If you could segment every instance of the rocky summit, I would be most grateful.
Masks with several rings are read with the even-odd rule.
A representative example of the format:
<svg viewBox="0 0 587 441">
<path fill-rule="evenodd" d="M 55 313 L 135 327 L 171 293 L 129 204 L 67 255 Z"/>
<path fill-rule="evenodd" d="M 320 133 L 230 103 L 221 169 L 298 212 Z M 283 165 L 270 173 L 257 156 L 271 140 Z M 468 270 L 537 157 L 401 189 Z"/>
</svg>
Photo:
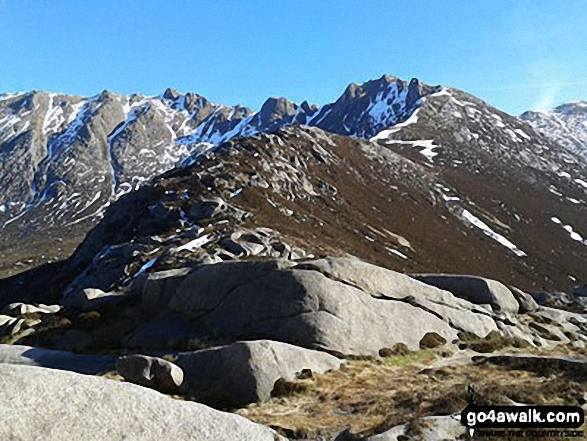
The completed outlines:
<svg viewBox="0 0 587 441">
<path fill-rule="evenodd" d="M 527 112 L 515 118 L 463 91 L 388 76 L 347 87 L 339 99 L 322 107 L 271 97 L 257 110 L 214 103 L 199 95 L 168 89 L 158 96 L 124 95 L 106 91 L 90 98 L 42 92 L 0 95 L 0 388 L 8 399 L 0 401 L 0 439 L 95 439 L 342 440 L 464 439 L 465 430 L 455 417 L 468 403 L 471 384 L 481 404 L 585 404 L 587 349 L 587 145 L 582 102 L 560 106 L 550 113 Z"/>
</svg>

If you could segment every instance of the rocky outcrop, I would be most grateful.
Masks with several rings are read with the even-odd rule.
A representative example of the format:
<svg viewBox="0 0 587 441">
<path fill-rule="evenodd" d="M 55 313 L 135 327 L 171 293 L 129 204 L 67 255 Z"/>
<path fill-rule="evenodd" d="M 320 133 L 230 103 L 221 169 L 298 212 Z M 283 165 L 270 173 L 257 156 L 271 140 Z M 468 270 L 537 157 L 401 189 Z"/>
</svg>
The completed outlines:
<svg viewBox="0 0 587 441">
<path fill-rule="evenodd" d="M 519 303 L 509 289 L 499 282 L 481 277 L 458 275 L 436 274 L 422 274 L 413 276 L 418 280 L 429 285 L 448 291 L 456 296 L 477 304 L 482 305 L 486 304 L 491 306 L 496 311 L 500 311 L 508 313 L 517 313 L 519 308 Z"/>
<path fill-rule="evenodd" d="M 185 390 L 199 401 L 207 402 L 225 407 L 235 407 L 269 399 L 276 381 L 281 378 L 290 380 L 305 369 L 315 373 L 323 373 L 328 370 L 340 368 L 341 360 L 325 353 L 301 348 L 289 344 L 272 341 L 261 340 L 258 341 L 237 342 L 227 346 L 219 347 L 188 353 L 180 353 L 175 363 L 185 371 Z"/>
<path fill-rule="evenodd" d="M 69 351 L 45 349 L 19 345 L 8 345 L 2 344 L 0 347 L 0 364 L 7 364 L 33 366 L 69 371 L 84 374 L 94 375 L 113 371 L 115 367 L 116 356 L 107 355 L 75 354 Z"/>
<path fill-rule="evenodd" d="M 72 294 L 64 299 L 64 305 L 70 308 L 85 311 L 94 310 L 109 304 L 115 304 L 121 301 L 125 297 L 115 292 L 105 292 L 97 288 L 85 288 Z"/>
<path fill-rule="evenodd" d="M 263 262 L 229 262 L 202 266 L 186 276 L 171 299 L 168 308 L 195 320 L 212 335 L 233 340 L 244 339 L 267 339 L 285 342 L 308 348 L 319 349 L 345 354 L 376 355 L 379 349 L 402 343 L 413 349 L 417 348 L 422 337 L 429 332 L 436 332 L 450 342 L 456 337 L 457 331 L 436 315 L 405 302 L 390 298 L 379 298 L 370 292 L 353 285 L 351 276 L 347 279 L 335 279 L 310 268 L 311 263 L 297 266 L 291 262 L 275 260 Z M 390 277 L 396 274 L 390 271 Z M 419 286 L 425 285 L 413 282 Z"/>
<path fill-rule="evenodd" d="M 164 393 L 178 393 L 183 382 L 184 378 L 184 373 L 180 367 L 173 363 L 159 358 L 142 355 L 131 355 L 118 358 L 116 365 L 117 372 L 127 381 L 154 389 Z"/>
<path fill-rule="evenodd" d="M 9 337 L 19 332 L 23 326 L 25 322 L 23 319 L 20 319 L 9 316 L 0 315 L 0 337 Z"/>
<path fill-rule="evenodd" d="M 400 344 L 411 350 L 449 344 L 465 339 L 470 347 L 483 348 L 481 352 L 491 352 L 504 345 L 552 347 L 564 343 L 579 348 L 587 344 L 587 320 L 582 314 L 535 305 L 531 296 L 512 288 L 514 293 L 495 281 L 474 283 L 463 293 L 457 295 L 419 281 L 409 276 L 349 257 L 305 260 L 269 259 L 254 261 L 223 261 L 170 270 L 150 272 L 144 270 L 119 292 L 106 293 L 94 290 L 81 291 L 100 294 L 94 299 L 86 299 L 88 306 L 43 315 L 39 320 L 7 318 L 5 326 L 23 344 L 37 344 L 39 338 L 51 347 L 79 351 L 105 347 L 140 352 L 164 350 L 174 352 L 222 346 L 240 340 L 270 340 L 341 355 L 377 355 L 381 350 Z M 504 299 L 515 302 L 506 313 L 495 305 L 504 304 Z M 252 244 L 257 236 L 242 232 Z M 443 280 L 452 280 L 449 275 L 438 275 Z M 478 304 L 458 296 L 475 300 Z M 47 326 L 56 328 L 43 331 Z"/>
<path fill-rule="evenodd" d="M 57 312 L 61 309 L 61 305 L 31 305 L 18 302 L 7 305 L 2 311 L 2 313 L 11 316 L 16 317 L 20 317 L 24 315 L 37 314 L 52 314 Z"/>
<path fill-rule="evenodd" d="M 519 304 L 518 313 L 523 314 L 531 312 L 538 310 L 539 306 L 538 304 L 531 295 L 524 292 L 516 287 L 510 286 L 509 289 Z"/>
<path fill-rule="evenodd" d="M 271 430 L 238 416 L 217 411 L 197 403 L 175 400 L 151 390 L 131 384 L 117 382 L 101 378 L 35 367 L 0 364 L 0 388 L 3 397 L 0 403 L 0 415 L 5 416 L 0 427 L 0 439 L 42 439 L 52 441 L 67 439 L 82 439 L 90 441 L 100 441 L 118 439 L 128 439 L 145 441 L 167 439 L 203 441 L 213 440 L 224 441 L 275 441 L 283 439 Z"/>
</svg>

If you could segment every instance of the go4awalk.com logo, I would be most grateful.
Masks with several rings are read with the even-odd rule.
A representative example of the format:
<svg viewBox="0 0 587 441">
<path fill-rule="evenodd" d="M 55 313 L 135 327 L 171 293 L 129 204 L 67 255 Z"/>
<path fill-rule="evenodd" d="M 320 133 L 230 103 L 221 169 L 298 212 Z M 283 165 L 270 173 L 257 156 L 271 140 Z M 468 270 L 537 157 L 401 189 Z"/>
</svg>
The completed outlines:
<svg viewBox="0 0 587 441">
<path fill-rule="evenodd" d="M 459 420 L 468 429 L 470 437 L 492 437 L 533 438 L 538 437 L 563 438 L 577 438 L 584 439 L 583 431 L 579 429 L 584 425 L 584 411 L 581 407 L 573 406 L 546 406 L 530 405 L 508 406 L 478 406 L 471 394 L 470 404 L 461 412 Z"/>
</svg>

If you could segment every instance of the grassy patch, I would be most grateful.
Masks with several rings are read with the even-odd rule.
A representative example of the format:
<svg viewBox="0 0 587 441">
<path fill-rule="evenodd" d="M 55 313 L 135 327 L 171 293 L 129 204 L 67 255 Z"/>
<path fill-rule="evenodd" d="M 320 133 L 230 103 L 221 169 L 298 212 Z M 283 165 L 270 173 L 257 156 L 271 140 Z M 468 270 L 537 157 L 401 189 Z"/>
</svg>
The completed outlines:
<svg viewBox="0 0 587 441">
<path fill-rule="evenodd" d="M 520 338 L 510 338 L 502 336 L 498 331 L 491 331 L 486 337 L 482 338 L 474 334 L 462 331 L 459 334 L 459 349 L 469 349 L 476 352 L 483 353 L 492 353 L 507 348 L 527 348 L 532 345 L 528 342 Z"/>
<path fill-rule="evenodd" d="M 289 381 L 286 391 L 266 402 L 255 404 L 236 412 L 241 415 L 257 422 L 281 429 L 283 433 L 295 434 L 299 437 L 311 437 L 336 434 L 347 428 L 353 434 L 364 436 L 382 432 L 394 426 L 415 421 L 419 418 L 431 415 L 441 415 L 461 411 L 468 402 L 467 386 L 472 385 L 476 391 L 478 404 L 512 404 L 512 402 L 534 404 L 577 404 L 587 389 L 587 383 L 576 376 L 573 380 L 559 372 L 534 372 L 483 363 L 454 364 L 441 367 L 422 368 L 438 358 L 438 351 L 426 350 L 381 359 L 348 361 L 341 369 L 307 379 Z"/>
</svg>

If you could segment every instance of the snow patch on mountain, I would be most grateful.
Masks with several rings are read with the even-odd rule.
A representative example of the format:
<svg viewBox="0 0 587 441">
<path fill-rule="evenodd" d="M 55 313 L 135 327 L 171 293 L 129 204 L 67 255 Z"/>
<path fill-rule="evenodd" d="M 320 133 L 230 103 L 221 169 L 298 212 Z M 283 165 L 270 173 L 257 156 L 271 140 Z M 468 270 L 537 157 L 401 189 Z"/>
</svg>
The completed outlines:
<svg viewBox="0 0 587 441">
<path fill-rule="evenodd" d="M 574 230 L 573 226 L 566 224 L 558 218 L 556 217 L 552 217 L 551 220 L 555 223 L 562 226 L 562 227 L 569 235 L 569 236 L 572 240 L 580 242 L 586 245 L 587 245 L 587 240 L 586 240 L 578 233 Z"/>
<path fill-rule="evenodd" d="M 527 111 L 519 117 L 530 124 L 537 130 L 547 137 L 563 146 L 573 152 L 587 158 L 587 102 L 574 102 L 561 105 L 551 111 L 543 112 Z"/>
<path fill-rule="evenodd" d="M 468 222 L 472 225 L 482 230 L 485 234 L 498 242 L 502 245 L 511 250 L 516 256 L 521 257 L 527 256 L 527 254 L 506 238 L 492 230 L 489 226 L 482 221 L 467 210 L 465 209 L 462 213 L 462 217 Z"/>
</svg>

